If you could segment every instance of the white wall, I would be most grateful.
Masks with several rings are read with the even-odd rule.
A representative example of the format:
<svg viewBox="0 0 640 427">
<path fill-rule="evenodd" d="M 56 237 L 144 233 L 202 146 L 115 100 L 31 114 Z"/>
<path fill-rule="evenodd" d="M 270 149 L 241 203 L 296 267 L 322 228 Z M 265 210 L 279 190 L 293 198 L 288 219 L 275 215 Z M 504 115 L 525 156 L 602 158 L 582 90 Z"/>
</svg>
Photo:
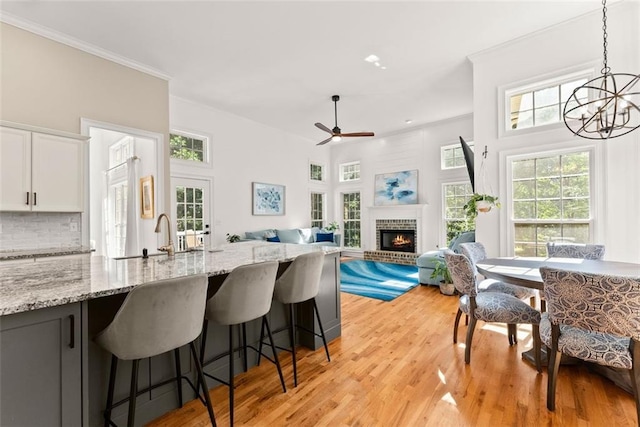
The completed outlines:
<svg viewBox="0 0 640 427">
<path fill-rule="evenodd" d="M 316 146 L 315 142 L 254 122 L 250 120 L 175 97 L 170 97 L 171 128 L 209 136 L 212 141 L 212 168 L 195 167 L 186 173 L 213 178 L 212 241 L 214 245 L 224 242 L 227 233 L 244 236 L 244 232 L 270 228 L 310 227 L 310 189 L 330 189 L 331 181 L 319 185 L 309 181 L 309 161 L 328 165 L 330 148 L 326 146 Z M 252 216 L 252 182 L 258 182 L 285 185 L 285 216 Z M 185 172 L 172 166 L 172 174 Z"/>
<path fill-rule="evenodd" d="M 500 99 L 500 88 L 542 80 L 555 73 L 595 66 L 598 76 L 602 65 L 602 14 L 596 12 L 475 55 L 471 59 L 474 65 L 474 133 L 476 145 L 488 146 L 488 157 L 485 165 L 487 184 L 500 193 L 501 200 L 507 200 L 506 181 L 500 173 L 504 168 L 504 158 L 509 153 L 533 153 L 547 150 L 588 145 L 592 142 L 572 135 L 562 123 L 545 130 L 504 137 L 499 136 L 498 127 L 499 123 L 498 110 Z M 606 244 L 606 259 L 640 262 L 640 129 L 629 135 L 607 141 L 597 141 L 597 190 L 594 196 L 597 204 L 594 242 Z M 615 3 L 608 8 L 608 63 L 614 73 L 640 73 L 640 4 L 636 2 Z M 477 217 L 477 239 L 485 244 L 490 255 L 511 255 L 509 248 L 506 209 Z M 475 151 L 475 164 L 480 165 L 480 150 Z M 479 178 L 476 166 L 476 182 Z"/>
<path fill-rule="evenodd" d="M 363 250 L 374 250 L 376 242 L 372 219 L 380 216 L 377 211 L 381 209 L 374 206 L 374 182 L 376 174 L 395 172 L 418 169 L 418 204 L 423 205 L 420 210 L 423 226 L 418 225 L 418 250 L 424 252 L 447 243 L 442 218 L 442 184 L 446 182 L 461 182 L 468 181 L 466 167 L 455 170 L 442 171 L 440 165 L 440 148 L 445 145 L 459 144 L 459 135 L 468 141 L 473 140 L 473 115 L 469 115 L 434 123 L 389 136 L 365 140 L 347 139 L 343 142 L 332 145 L 331 159 L 334 194 L 335 218 L 340 220 L 340 194 L 352 191 L 361 191 L 361 216 L 362 246 Z M 339 164 L 353 161 L 361 161 L 361 180 L 357 182 L 338 182 Z M 406 217 L 406 207 L 384 207 L 385 214 L 397 215 L 401 218 Z"/>
</svg>

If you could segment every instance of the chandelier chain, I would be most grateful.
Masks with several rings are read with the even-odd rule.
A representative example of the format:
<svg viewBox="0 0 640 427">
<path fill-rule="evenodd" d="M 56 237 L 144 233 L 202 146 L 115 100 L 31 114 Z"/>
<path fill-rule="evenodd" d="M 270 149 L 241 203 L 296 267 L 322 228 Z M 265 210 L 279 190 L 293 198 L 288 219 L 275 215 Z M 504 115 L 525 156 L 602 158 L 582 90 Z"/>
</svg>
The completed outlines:
<svg viewBox="0 0 640 427">
<path fill-rule="evenodd" d="M 607 18 L 606 14 L 607 10 L 606 4 L 606 0 L 602 0 L 603 10 L 603 19 L 602 17 L 603 25 L 602 27 L 603 31 L 603 67 L 601 71 L 601 74 L 605 75 L 609 73 L 610 69 L 607 62 L 607 47 L 608 43 L 607 38 L 608 37 L 607 30 Z"/>
</svg>

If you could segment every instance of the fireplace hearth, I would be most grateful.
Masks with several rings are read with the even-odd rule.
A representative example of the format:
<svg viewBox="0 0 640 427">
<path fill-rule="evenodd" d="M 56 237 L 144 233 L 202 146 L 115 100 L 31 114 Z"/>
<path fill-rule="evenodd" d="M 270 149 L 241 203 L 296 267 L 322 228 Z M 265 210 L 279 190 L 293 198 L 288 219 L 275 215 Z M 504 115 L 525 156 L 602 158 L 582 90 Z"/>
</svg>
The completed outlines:
<svg viewBox="0 0 640 427">
<path fill-rule="evenodd" d="M 386 251 L 409 252 L 414 253 L 416 248 L 415 241 L 415 230 L 389 230 L 381 229 L 379 233 L 380 250 Z"/>
</svg>

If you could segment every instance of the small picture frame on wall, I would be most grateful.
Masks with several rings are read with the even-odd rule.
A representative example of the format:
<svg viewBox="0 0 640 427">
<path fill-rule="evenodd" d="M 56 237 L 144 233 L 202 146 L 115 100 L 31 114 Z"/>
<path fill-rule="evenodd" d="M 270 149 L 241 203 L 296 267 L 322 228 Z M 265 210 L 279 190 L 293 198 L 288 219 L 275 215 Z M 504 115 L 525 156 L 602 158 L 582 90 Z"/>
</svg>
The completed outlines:
<svg viewBox="0 0 640 427">
<path fill-rule="evenodd" d="M 281 185 L 252 182 L 252 204 L 253 208 L 252 213 L 254 215 L 285 215 L 285 186 Z"/>
<path fill-rule="evenodd" d="M 154 176 L 151 175 L 140 178 L 140 191 L 141 213 L 141 218 L 146 219 L 154 219 L 154 188 L 153 177 Z"/>
</svg>

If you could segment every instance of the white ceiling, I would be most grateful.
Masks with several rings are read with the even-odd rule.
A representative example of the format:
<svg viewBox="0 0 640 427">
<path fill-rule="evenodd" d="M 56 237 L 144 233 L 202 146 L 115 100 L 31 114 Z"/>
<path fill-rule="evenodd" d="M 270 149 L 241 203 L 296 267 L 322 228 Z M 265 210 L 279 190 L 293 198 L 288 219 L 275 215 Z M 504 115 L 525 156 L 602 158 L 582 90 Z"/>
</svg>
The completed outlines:
<svg viewBox="0 0 640 427">
<path fill-rule="evenodd" d="M 416 1 L 408 2 L 376 1 L 233 1 L 102 1 L 3 1 L 0 6 L 5 17 L 23 19 L 103 49 L 156 70 L 169 76 L 171 94 L 260 122 L 315 141 L 323 140 L 327 135 L 312 125 L 319 121 L 331 128 L 335 125 L 331 95 L 339 93 L 338 122 L 343 132 L 372 131 L 379 135 L 472 112 L 472 65 L 467 56 L 601 8 L 599 0 L 531 1 Z M 385 70 L 363 61 L 369 54 L 378 55 Z M 532 61 L 543 60 L 542 56 L 533 54 Z"/>
</svg>

